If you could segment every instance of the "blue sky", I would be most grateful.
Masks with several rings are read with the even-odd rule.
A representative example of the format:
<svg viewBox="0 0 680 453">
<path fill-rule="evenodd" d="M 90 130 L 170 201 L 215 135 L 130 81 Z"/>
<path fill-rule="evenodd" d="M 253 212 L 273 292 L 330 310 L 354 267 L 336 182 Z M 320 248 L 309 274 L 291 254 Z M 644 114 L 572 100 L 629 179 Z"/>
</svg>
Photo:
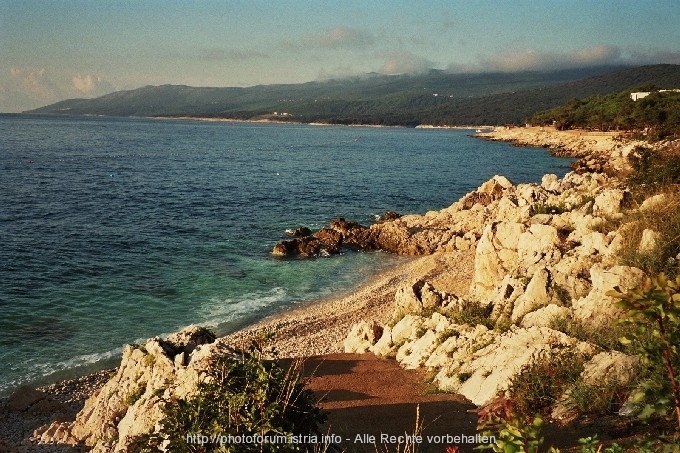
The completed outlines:
<svg viewBox="0 0 680 453">
<path fill-rule="evenodd" d="M 246 86 L 277 83 L 295 83 L 375 72 L 389 74 L 417 72 L 435 68 L 459 72 L 538 70 L 602 64 L 680 63 L 680 1 L 625 0 L 437 1 L 273 1 L 45 0 L 0 0 L 0 112 L 21 111 L 67 98 L 96 96 L 117 90 L 169 83 L 199 86 Z"/>
</svg>

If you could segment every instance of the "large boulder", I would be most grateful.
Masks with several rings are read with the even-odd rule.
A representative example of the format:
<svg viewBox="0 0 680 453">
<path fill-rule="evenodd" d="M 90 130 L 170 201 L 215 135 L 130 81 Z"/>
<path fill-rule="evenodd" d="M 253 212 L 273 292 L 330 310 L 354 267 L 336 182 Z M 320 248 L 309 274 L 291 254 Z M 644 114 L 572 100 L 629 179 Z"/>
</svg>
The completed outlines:
<svg viewBox="0 0 680 453">
<path fill-rule="evenodd" d="M 474 273 L 471 291 L 478 300 L 485 300 L 490 298 L 497 284 L 508 272 L 503 266 L 497 250 L 494 244 L 495 228 L 495 224 L 488 224 L 484 230 L 480 239 L 477 244 L 475 255 L 474 269 Z"/>
<path fill-rule="evenodd" d="M 595 198 L 595 202 L 593 208 L 594 213 L 600 212 L 606 215 L 611 215 L 620 212 L 622 204 L 624 200 L 624 192 L 619 189 L 605 189 Z"/>
<path fill-rule="evenodd" d="M 495 337 L 491 343 L 477 350 L 473 349 L 466 358 L 453 361 L 447 366 L 441 368 L 435 379 L 441 389 L 462 394 L 478 406 L 486 405 L 509 388 L 512 381 L 525 367 L 550 354 L 559 354 L 566 350 L 570 350 L 587 355 L 592 355 L 593 351 L 592 347 L 553 329 L 535 326 L 528 328 L 514 328 L 502 335 Z"/>
<path fill-rule="evenodd" d="M 413 282 L 406 284 L 397 290 L 394 297 L 395 303 L 395 307 L 398 313 L 419 313 L 424 309 L 438 308 L 443 306 L 454 308 L 458 305 L 459 299 L 457 296 L 443 291 L 438 291 L 431 283 L 422 279 L 418 279 Z"/>
<path fill-rule="evenodd" d="M 598 326 L 608 325 L 613 320 L 621 316 L 622 312 L 616 305 L 616 299 L 606 295 L 607 292 L 619 286 L 624 292 L 639 285 L 644 277 L 644 272 L 638 268 L 623 266 L 615 266 L 609 269 L 599 264 L 591 266 L 590 273 L 592 287 L 589 293 L 573 303 L 573 314 L 576 319 Z"/>
<path fill-rule="evenodd" d="M 550 274 L 544 267 L 536 270 L 532 277 L 523 294 L 516 299 L 511 315 L 512 322 L 516 324 L 520 322 L 525 315 L 537 309 L 548 305 L 551 299 L 548 293 Z"/>
<path fill-rule="evenodd" d="M 521 274 L 533 276 L 536 271 L 559 262 L 562 256 L 560 249 L 561 241 L 556 227 L 539 223 L 532 224 L 527 228 L 524 224 L 508 222 L 489 223 L 484 230 L 476 248 L 474 274 L 471 292 L 478 300 L 487 301 L 493 297 L 493 293 L 505 275 L 514 275 Z"/>
<path fill-rule="evenodd" d="M 639 356 L 633 356 L 627 355 L 618 351 L 609 351 L 607 352 L 601 352 L 597 354 L 584 364 L 584 369 L 579 377 L 579 382 L 584 385 L 593 386 L 597 392 L 600 388 L 604 388 L 612 386 L 616 388 L 625 388 L 630 386 L 634 381 L 639 368 L 640 360 Z M 579 415 L 568 403 L 573 393 L 573 389 L 567 389 L 553 408 L 550 416 L 555 420 L 567 421 L 575 418 Z"/>
<path fill-rule="evenodd" d="M 383 335 L 383 328 L 376 324 L 370 324 L 364 320 L 352 326 L 352 328 L 343 342 L 343 348 L 345 353 L 365 353 L 369 351 Z"/>
</svg>

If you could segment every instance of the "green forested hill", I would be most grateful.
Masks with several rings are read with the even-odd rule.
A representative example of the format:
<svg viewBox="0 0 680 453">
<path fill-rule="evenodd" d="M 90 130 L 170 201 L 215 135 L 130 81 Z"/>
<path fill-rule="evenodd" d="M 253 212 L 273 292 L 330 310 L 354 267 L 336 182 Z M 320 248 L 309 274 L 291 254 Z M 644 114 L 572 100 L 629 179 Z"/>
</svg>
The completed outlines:
<svg viewBox="0 0 680 453">
<path fill-rule="evenodd" d="M 373 74 L 348 79 L 290 85 L 271 85 L 242 88 L 200 88 L 184 86 L 150 86 L 134 90 L 117 92 L 99 98 L 68 100 L 33 110 L 27 113 L 82 114 L 121 116 L 182 116 L 251 119 L 266 117 L 289 121 L 349 124 L 378 124 L 414 126 L 420 124 L 447 125 L 471 125 L 516 123 L 524 121 L 536 112 L 560 105 L 572 98 L 620 91 L 636 85 L 653 84 L 662 87 L 680 87 L 680 65 L 656 65 L 628 69 L 606 67 L 548 72 L 454 74 L 433 70 L 426 74 L 389 76 Z M 286 112 L 286 116 L 273 116 L 273 112 Z"/>
<path fill-rule="evenodd" d="M 562 105 L 536 114 L 532 117 L 531 122 L 538 125 L 554 124 L 558 129 L 582 128 L 606 131 L 613 130 L 644 131 L 650 139 L 660 139 L 680 136 L 680 91 L 659 91 L 659 87 L 650 85 L 640 87 L 640 91 L 651 92 L 648 96 L 634 101 L 630 95 L 630 90 L 620 92 L 607 95 L 595 95 L 580 99 L 574 98 Z"/>
</svg>

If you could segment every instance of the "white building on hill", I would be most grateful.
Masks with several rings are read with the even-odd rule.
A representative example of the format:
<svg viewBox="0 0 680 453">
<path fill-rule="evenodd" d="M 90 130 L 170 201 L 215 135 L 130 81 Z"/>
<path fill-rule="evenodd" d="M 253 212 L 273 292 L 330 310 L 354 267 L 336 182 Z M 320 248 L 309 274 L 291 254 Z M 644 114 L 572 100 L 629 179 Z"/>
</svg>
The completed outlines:
<svg viewBox="0 0 680 453">
<path fill-rule="evenodd" d="M 651 94 L 653 92 L 634 92 L 630 94 L 631 99 L 634 101 L 644 98 Z M 662 93 L 665 92 L 680 92 L 680 89 L 673 89 L 671 90 L 659 90 L 658 92 Z"/>
</svg>

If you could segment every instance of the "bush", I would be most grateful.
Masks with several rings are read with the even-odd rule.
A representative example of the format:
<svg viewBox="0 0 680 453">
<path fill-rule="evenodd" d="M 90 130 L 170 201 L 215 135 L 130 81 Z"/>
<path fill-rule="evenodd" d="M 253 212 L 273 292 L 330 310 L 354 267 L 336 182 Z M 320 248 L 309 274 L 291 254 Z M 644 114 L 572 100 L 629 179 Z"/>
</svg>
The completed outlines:
<svg viewBox="0 0 680 453">
<path fill-rule="evenodd" d="M 309 445 L 291 442 L 292 436 L 300 440 L 304 436 L 314 436 L 318 434 L 318 425 L 326 421 L 326 415 L 317 406 L 312 391 L 307 389 L 301 375 L 301 362 L 296 362 L 287 370 L 273 362 L 264 360 L 261 348 L 256 342 L 238 357 L 231 355 L 223 355 L 216 358 L 208 370 L 206 378 L 199 386 L 196 394 L 187 399 L 174 399 L 167 401 L 159 434 L 148 437 L 148 451 L 159 451 L 164 445 L 164 451 L 181 452 L 216 452 L 239 451 L 276 452 L 304 451 Z M 193 434 L 208 436 L 250 435 L 269 436 L 285 436 L 289 442 L 227 444 L 209 443 L 201 445 L 187 441 L 187 436 Z"/>
<path fill-rule="evenodd" d="M 540 203 L 531 206 L 530 216 L 541 214 L 551 214 L 558 215 L 572 210 L 572 207 L 562 203 L 556 205 Z"/>
<path fill-rule="evenodd" d="M 494 329 L 494 324 L 489 318 L 493 308 L 492 304 L 483 305 L 473 301 L 465 300 L 458 310 L 448 313 L 448 317 L 457 324 L 467 324 L 471 326 L 475 326 L 480 324 L 485 326 L 489 329 Z"/>
<path fill-rule="evenodd" d="M 570 351 L 557 351 L 555 352 L 543 352 L 530 364 L 525 366 L 517 376 L 512 380 L 509 391 L 514 405 L 514 409 L 518 415 L 523 416 L 544 412 L 560 399 L 564 392 L 574 384 L 583 370 L 584 360 L 580 355 Z"/>
<path fill-rule="evenodd" d="M 569 390 L 568 397 L 568 404 L 582 414 L 602 415 L 613 414 L 617 412 L 626 401 L 630 393 L 631 389 L 613 380 L 604 379 L 604 382 L 596 384 L 589 384 L 580 380 L 576 381 Z"/>
<path fill-rule="evenodd" d="M 670 411 L 674 412 L 677 424 L 677 429 L 680 433 L 680 276 L 674 280 L 670 280 L 661 274 L 653 279 L 647 279 L 642 287 L 622 293 L 618 287 L 606 294 L 619 299 L 618 305 L 626 310 L 627 316 L 620 322 L 633 326 L 636 330 L 621 339 L 622 343 L 635 346 L 648 369 L 650 377 L 643 385 L 641 391 L 634 395 L 634 400 L 645 405 L 640 416 L 645 418 L 655 415 L 665 415 Z"/>
<path fill-rule="evenodd" d="M 627 181 L 630 186 L 642 186 L 653 190 L 662 186 L 673 184 L 680 184 L 680 150 L 669 147 L 656 151 L 641 147 L 637 147 L 629 156 L 629 161 L 633 171 L 629 176 Z"/>
<path fill-rule="evenodd" d="M 607 351 L 616 350 L 623 352 L 629 352 L 627 348 L 619 342 L 619 338 L 624 335 L 630 330 L 619 325 L 609 325 L 595 326 L 589 323 L 565 316 L 558 316 L 550 320 L 549 327 L 564 333 L 579 340 L 591 343 Z"/>
</svg>

